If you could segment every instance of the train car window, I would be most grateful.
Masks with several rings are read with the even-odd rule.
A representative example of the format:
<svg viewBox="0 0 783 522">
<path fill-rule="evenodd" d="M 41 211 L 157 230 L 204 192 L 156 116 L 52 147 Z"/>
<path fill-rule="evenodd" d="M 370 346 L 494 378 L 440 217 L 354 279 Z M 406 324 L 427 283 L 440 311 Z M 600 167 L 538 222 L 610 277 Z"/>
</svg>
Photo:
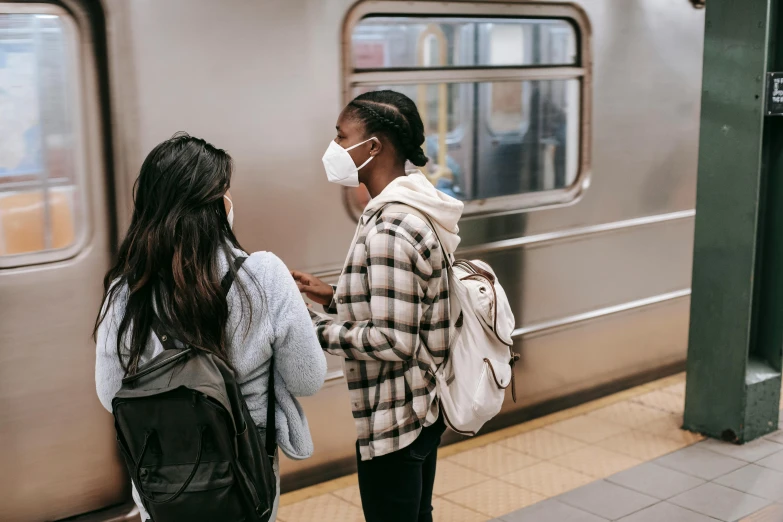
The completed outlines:
<svg viewBox="0 0 783 522">
<path fill-rule="evenodd" d="M 51 261 L 71 256 L 85 232 L 84 213 L 82 198 L 84 160 L 80 127 L 76 28 L 69 16 L 52 6 L 21 4 L 10 5 L 0 3 L 0 267 Z"/>
<path fill-rule="evenodd" d="M 567 202 L 578 196 L 589 165 L 589 104 L 590 74 L 589 67 L 589 24 L 579 8 L 562 4 L 492 4 L 418 2 L 414 4 L 390 1 L 358 4 L 347 17 L 345 32 L 346 100 L 372 89 L 393 89 L 404 93 L 416 101 L 425 124 L 426 140 L 423 147 L 431 161 L 423 170 L 437 188 L 466 202 L 467 214 L 515 211 Z M 367 198 L 363 188 L 347 190 L 351 214 L 360 213 Z"/>
</svg>

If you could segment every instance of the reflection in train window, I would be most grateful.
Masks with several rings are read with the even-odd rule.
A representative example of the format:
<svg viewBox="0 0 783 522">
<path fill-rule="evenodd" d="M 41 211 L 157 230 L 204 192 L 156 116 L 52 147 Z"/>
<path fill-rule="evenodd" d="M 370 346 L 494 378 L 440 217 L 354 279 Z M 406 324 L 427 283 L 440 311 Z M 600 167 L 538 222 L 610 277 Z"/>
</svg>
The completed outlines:
<svg viewBox="0 0 783 522">
<path fill-rule="evenodd" d="M 587 71 L 583 65 L 588 47 L 584 46 L 584 22 L 579 12 L 563 5 L 453 4 L 454 13 L 426 15 L 446 11 L 442 5 L 428 2 L 417 3 L 416 14 L 394 15 L 395 3 L 374 4 L 383 14 L 372 13 L 369 4 L 347 29 L 346 61 L 347 65 L 346 98 L 374 89 L 391 89 L 405 93 L 416 102 L 425 125 L 426 142 L 423 146 L 430 161 L 423 170 L 437 188 L 466 202 L 467 213 L 514 210 L 570 201 L 578 194 L 580 172 L 585 171 L 585 138 L 582 131 Z M 354 214 L 361 211 L 361 202 L 367 200 L 362 188 L 348 192 L 348 204 Z"/>
<path fill-rule="evenodd" d="M 566 20 L 489 18 L 478 19 L 447 17 L 370 16 L 364 19 L 354 28 L 352 38 L 352 66 L 358 70 L 394 68 L 444 67 L 571 65 L 576 63 L 576 36 L 573 26 Z"/>
<path fill-rule="evenodd" d="M 83 162 L 80 147 L 76 60 L 76 35 L 70 19 L 54 14 L 0 14 L 0 260 L 13 256 L 48 253 L 37 261 L 53 260 L 50 251 L 60 251 L 74 245 L 84 231 L 80 187 Z"/>
<path fill-rule="evenodd" d="M 523 126 L 526 122 L 525 117 L 529 113 L 530 89 L 524 88 L 530 86 L 520 82 L 500 82 L 488 87 L 490 95 L 489 106 L 489 126 L 492 134 L 516 133 L 523 132 Z"/>
</svg>

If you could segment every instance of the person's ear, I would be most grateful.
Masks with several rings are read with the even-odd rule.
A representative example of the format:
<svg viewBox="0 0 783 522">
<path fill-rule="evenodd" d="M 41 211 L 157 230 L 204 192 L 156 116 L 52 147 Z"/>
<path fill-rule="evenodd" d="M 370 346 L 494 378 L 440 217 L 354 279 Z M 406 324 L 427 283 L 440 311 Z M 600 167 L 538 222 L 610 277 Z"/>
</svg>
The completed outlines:
<svg viewBox="0 0 783 522">
<path fill-rule="evenodd" d="M 374 137 L 369 142 L 371 146 L 369 154 L 372 157 L 376 156 L 381 153 L 382 149 L 383 149 L 383 145 L 379 139 Z"/>
</svg>

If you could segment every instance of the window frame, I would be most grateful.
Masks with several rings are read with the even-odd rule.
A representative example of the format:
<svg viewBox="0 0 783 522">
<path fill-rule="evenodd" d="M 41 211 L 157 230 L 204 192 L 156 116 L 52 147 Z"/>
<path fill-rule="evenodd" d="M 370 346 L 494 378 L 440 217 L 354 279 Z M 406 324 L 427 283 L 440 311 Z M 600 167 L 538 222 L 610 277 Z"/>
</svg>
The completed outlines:
<svg viewBox="0 0 783 522">
<path fill-rule="evenodd" d="M 51 179 L 47 176 L 42 182 L 24 181 L 8 183 L 10 190 L 0 180 L 0 194 L 26 186 L 40 187 L 43 193 L 44 205 L 44 233 L 46 239 L 51 229 L 51 223 L 48 207 L 48 190 L 72 185 L 78 195 L 80 209 L 74 208 L 74 242 L 63 248 L 47 248 L 43 250 L 13 254 L 0 254 L 0 270 L 26 266 L 47 264 L 70 259 L 78 255 L 88 244 L 92 233 L 90 225 L 91 203 L 91 193 L 88 182 L 91 165 L 88 147 L 87 106 L 85 99 L 85 76 L 83 50 L 84 42 L 77 23 L 72 14 L 58 5 L 42 3 L 8 3 L 0 2 L 0 14 L 39 15 L 55 15 L 61 20 L 66 48 L 64 54 L 68 62 L 66 68 L 69 74 L 66 97 L 73 106 L 71 114 L 73 141 L 73 185 L 64 183 L 58 178 Z"/>
<path fill-rule="evenodd" d="M 343 26 L 342 55 L 343 103 L 351 102 L 353 90 L 358 87 L 368 86 L 433 83 L 479 83 L 507 80 L 579 80 L 579 132 L 577 172 L 573 182 L 567 188 L 517 194 L 465 201 L 464 217 L 510 214 L 570 204 L 578 200 L 590 183 L 591 167 L 592 62 L 591 45 L 591 27 L 586 13 L 578 6 L 572 4 L 499 2 L 475 3 L 391 0 L 365 0 L 355 5 L 346 15 Z M 354 70 L 352 56 L 352 36 L 355 27 L 367 16 L 501 18 L 540 18 L 565 20 L 573 26 L 576 34 L 577 60 L 576 65 L 554 66 L 485 66 L 418 69 Z M 346 192 L 344 201 L 351 201 Z"/>
</svg>

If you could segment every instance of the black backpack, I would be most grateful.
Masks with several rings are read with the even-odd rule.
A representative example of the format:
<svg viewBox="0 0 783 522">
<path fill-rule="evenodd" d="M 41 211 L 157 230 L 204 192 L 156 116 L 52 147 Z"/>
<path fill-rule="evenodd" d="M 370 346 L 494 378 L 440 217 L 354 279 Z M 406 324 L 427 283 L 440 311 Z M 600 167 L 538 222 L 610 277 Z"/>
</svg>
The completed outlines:
<svg viewBox="0 0 783 522">
<path fill-rule="evenodd" d="M 270 518 L 276 494 L 276 479 L 272 468 L 276 448 L 274 410 L 274 369 L 270 361 L 266 440 L 265 447 L 230 367 L 218 357 L 189 347 L 178 348 L 159 322 L 153 328 L 164 348 L 163 352 L 144 365 L 134 374 L 123 379 L 121 388 L 112 401 L 118 444 L 138 493 L 154 522 L 244 521 L 267 522 Z M 233 281 L 233 274 L 230 270 L 221 282 L 226 295 Z M 234 265 L 237 272 L 246 258 L 240 256 Z"/>
</svg>

